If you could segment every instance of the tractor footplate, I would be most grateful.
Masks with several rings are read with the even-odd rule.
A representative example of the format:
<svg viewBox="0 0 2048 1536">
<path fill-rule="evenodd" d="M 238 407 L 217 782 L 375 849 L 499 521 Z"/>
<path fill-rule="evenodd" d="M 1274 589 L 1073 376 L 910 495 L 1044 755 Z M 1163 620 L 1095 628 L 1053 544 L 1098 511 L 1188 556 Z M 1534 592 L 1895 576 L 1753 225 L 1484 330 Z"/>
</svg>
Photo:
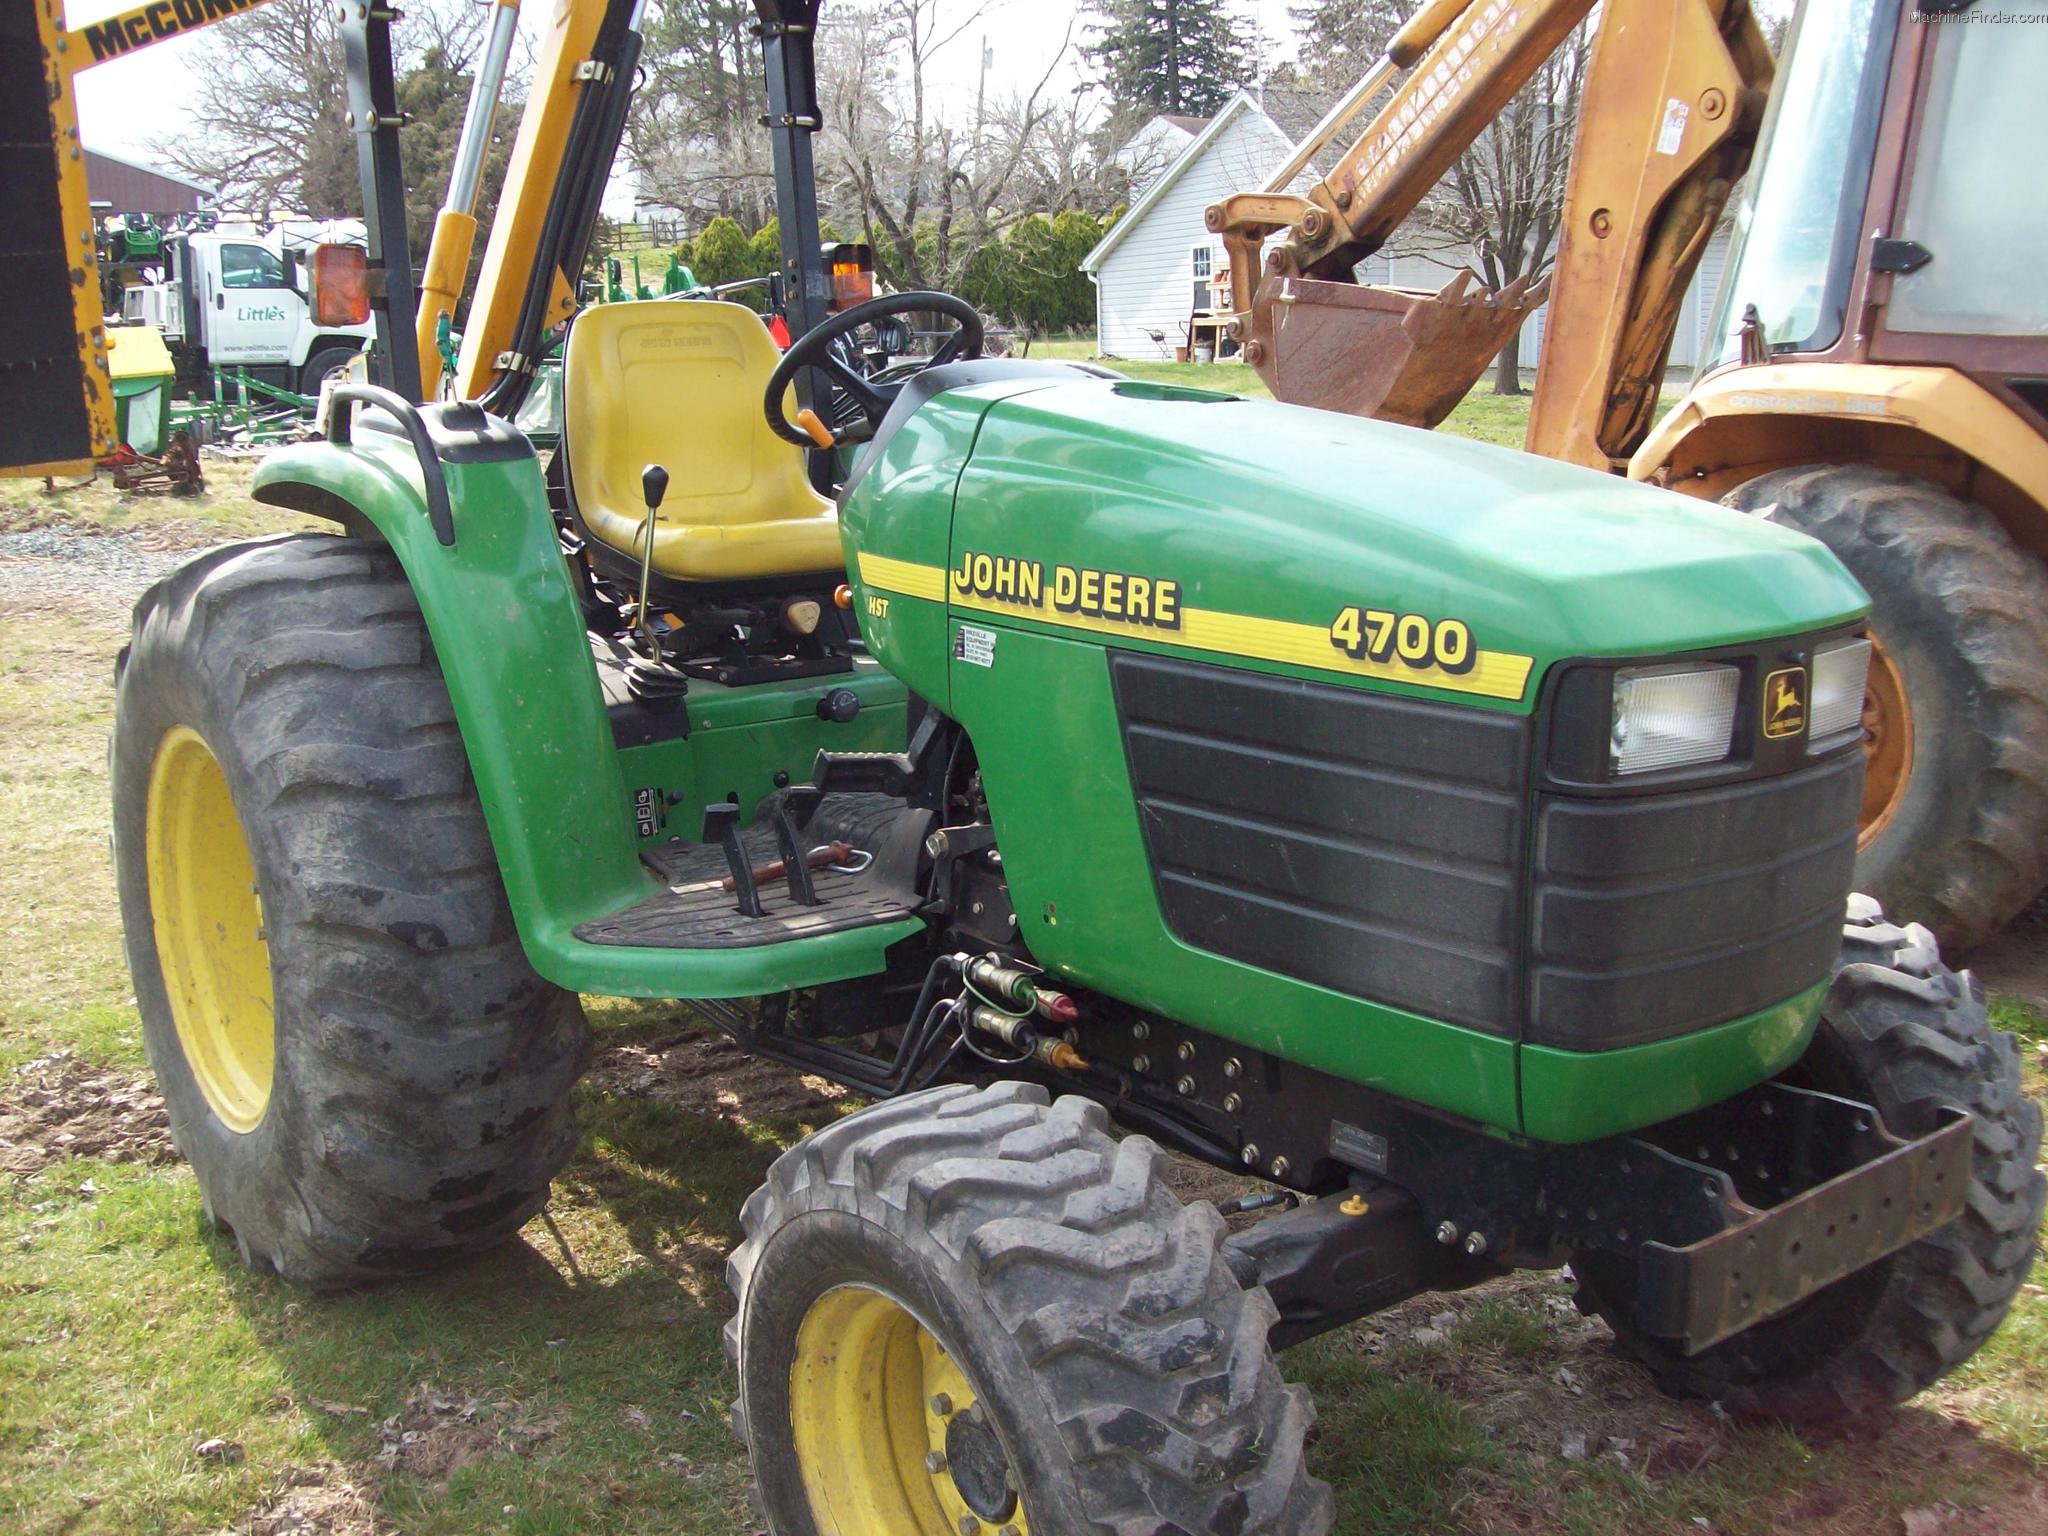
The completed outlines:
<svg viewBox="0 0 2048 1536">
<path fill-rule="evenodd" d="M 1937 1129 L 1909 1142 L 1890 1133 L 1870 1105 L 1773 1083 L 1743 1098 L 1740 1123 L 1731 1123 L 1726 1111 L 1658 1129 L 1652 1149 L 1665 1162 L 1696 1171 L 1701 1190 L 1725 1226 L 1683 1246 L 1646 1241 L 1637 1258 L 1637 1322 L 1650 1333 L 1677 1341 L 1691 1355 L 1789 1309 L 1825 1287 L 1941 1228 L 1962 1214 L 1970 1185 L 1973 1118 L 1962 1110 L 1944 1109 Z"/>
<path fill-rule="evenodd" d="M 749 871 L 776 869 L 773 878 L 756 878 L 753 915 L 743 911 L 728 851 L 717 842 L 668 841 L 642 854 L 642 862 L 663 881 L 664 889 L 628 908 L 576 927 L 575 937 L 599 945 L 677 949 L 744 948 L 876 925 L 909 916 L 922 902 L 915 885 L 919 853 L 931 814 L 875 794 L 826 796 L 803 830 L 803 841 L 809 845 L 849 844 L 855 853 L 842 864 L 809 867 L 805 880 L 791 881 L 773 810 L 766 807 L 755 825 L 734 834 Z M 795 894 L 797 885 L 807 886 L 813 899 L 806 903 Z"/>
</svg>

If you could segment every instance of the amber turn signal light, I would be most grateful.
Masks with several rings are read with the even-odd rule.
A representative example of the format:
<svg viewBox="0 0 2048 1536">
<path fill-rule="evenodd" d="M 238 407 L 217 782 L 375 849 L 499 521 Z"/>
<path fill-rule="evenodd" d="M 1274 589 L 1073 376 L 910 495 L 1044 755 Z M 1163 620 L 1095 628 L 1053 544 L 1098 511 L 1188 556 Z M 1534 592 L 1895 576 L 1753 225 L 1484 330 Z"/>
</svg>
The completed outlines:
<svg viewBox="0 0 2048 1536">
<path fill-rule="evenodd" d="M 361 325 L 371 317 L 367 254 L 365 248 L 353 245 L 321 244 L 312 249 L 310 265 L 310 287 L 316 324 L 323 326 Z"/>
</svg>

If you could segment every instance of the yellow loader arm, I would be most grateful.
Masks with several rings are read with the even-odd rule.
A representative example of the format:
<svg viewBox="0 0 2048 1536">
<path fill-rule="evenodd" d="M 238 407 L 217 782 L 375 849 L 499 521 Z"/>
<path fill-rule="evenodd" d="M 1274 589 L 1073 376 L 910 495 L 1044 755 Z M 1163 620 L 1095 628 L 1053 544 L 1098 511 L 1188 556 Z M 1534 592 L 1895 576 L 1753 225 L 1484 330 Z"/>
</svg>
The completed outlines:
<svg viewBox="0 0 2048 1536">
<path fill-rule="evenodd" d="M 1592 9 L 1593 0 L 1429 0 L 1397 34 L 1380 65 L 1327 117 L 1259 192 L 1239 194 L 1209 208 L 1206 221 L 1228 247 L 1237 335 L 1248 360 L 1280 399 L 1430 427 L 1442 420 L 1547 295 L 1552 305 L 1528 447 L 1610 468 L 1647 429 L 1681 297 L 1753 143 L 1772 75 L 1769 55 L 1746 0 L 1606 0 L 1588 72 L 1554 278 L 1476 292 L 1464 273 L 1435 294 L 1358 284 L 1352 269 L 1383 244 Z M 1285 187 L 1402 68 L 1411 72 L 1305 197 Z"/>
</svg>

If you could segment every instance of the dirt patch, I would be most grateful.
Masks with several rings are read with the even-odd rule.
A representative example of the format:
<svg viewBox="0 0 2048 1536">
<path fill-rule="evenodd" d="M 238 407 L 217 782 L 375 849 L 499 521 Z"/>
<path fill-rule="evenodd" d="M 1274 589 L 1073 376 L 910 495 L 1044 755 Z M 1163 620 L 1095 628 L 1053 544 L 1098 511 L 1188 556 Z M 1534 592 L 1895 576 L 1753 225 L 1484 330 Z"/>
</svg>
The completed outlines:
<svg viewBox="0 0 2048 1536">
<path fill-rule="evenodd" d="M 239 1536 L 391 1536 L 397 1529 L 377 1514 L 372 1493 L 359 1478 L 338 1464 L 327 1463 L 320 1466 L 292 1469 L 265 1500 L 234 1527 Z"/>
<path fill-rule="evenodd" d="M 601 1049 L 585 1079 L 599 1091 L 621 1097 L 645 1099 L 688 1113 L 739 1125 L 767 1118 L 830 1119 L 849 1091 L 836 1084 L 751 1055 L 723 1035 L 692 1031 L 648 1042 L 612 1045 Z"/>
<path fill-rule="evenodd" d="M 2048 1013 L 2048 895 L 2044 895 L 2003 930 L 1975 949 L 1958 958 L 1957 964 L 1973 969 L 1989 992 L 2017 997 L 2037 1011 Z"/>
<path fill-rule="evenodd" d="M 1524 1273 L 1455 1295 L 1425 1295 L 1374 1317 L 1342 1337 L 1342 1346 L 1386 1358 L 1388 1371 L 1402 1380 L 1428 1384 L 1456 1398 L 1515 1458 L 1548 1470 L 1541 1483 L 1602 1480 L 1623 1473 L 1655 1488 L 1696 1476 L 1725 1461 L 1737 1466 L 1753 1458 L 1758 1443 L 1785 1431 L 1732 1421 L 1713 1404 L 1667 1399 L 1643 1370 L 1617 1353 L 1608 1327 L 1577 1312 L 1567 1275 Z M 1803 1440 L 1838 1451 L 1844 1473 L 1779 1492 L 1761 1489 L 1744 1522 L 1814 1536 L 2041 1536 L 2048 1531 L 2048 1489 L 2020 1456 L 1984 1438 L 1938 1387 L 1888 1417 L 1853 1431 L 1806 1431 Z M 1480 1536 L 1515 1536 L 1556 1530 L 1553 1511 L 1534 1509 L 1515 1479 L 1469 1471 L 1461 1527 Z M 1993 1490 L 1986 1503 L 1894 1513 L 1885 1495 L 1898 1481 L 1937 1470 L 1974 1472 Z M 1703 1528 L 1682 1520 L 1673 1531 Z"/>
<path fill-rule="evenodd" d="M 79 1156 L 158 1165 L 178 1161 L 164 1104 L 144 1074 L 84 1063 L 69 1052 L 60 1052 L 25 1063 L 0 1081 L 0 1172 L 24 1178 L 59 1160 Z"/>
<path fill-rule="evenodd" d="M 382 1474 L 401 1472 L 443 1488 L 460 1469 L 497 1455 L 531 1455 L 557 1435 L 555 1420 L 530 1416 L 521 1404 L 508 1400 L 487 1400 L 421 1383 L 408 1398 L 402 1410 L 381 1422 L 376 1463 Z"/>
</svg>

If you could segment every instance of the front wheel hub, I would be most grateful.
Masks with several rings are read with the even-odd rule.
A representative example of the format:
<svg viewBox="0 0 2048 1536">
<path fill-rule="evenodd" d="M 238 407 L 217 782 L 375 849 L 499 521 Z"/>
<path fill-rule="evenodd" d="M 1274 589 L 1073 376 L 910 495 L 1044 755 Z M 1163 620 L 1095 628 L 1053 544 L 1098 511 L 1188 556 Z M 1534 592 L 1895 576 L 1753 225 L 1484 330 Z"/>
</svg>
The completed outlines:
<svg viewBox="0 0 2048 1536">
<path fill-rule="evenodd" d="M 1006 1454 L 996 1435 L 981 1420 L 978 1413 L 955 1414 L 947 1424 L 945 1435 L 945 1457 L 955 1487 L 969 1510 L 984 1521 L 1008 1521 L 1017 1511 L 1018 1499 Z"/>
</svg>

